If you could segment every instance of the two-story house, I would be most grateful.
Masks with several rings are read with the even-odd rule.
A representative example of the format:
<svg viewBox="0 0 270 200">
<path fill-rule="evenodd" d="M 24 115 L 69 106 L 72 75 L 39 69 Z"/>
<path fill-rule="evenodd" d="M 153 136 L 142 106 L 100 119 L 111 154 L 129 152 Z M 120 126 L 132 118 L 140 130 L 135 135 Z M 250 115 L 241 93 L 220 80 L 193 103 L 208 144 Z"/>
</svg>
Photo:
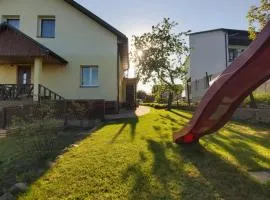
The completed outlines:
<svg viewBox="0 0 270 200">
<path fill-rule="evenodd" d="M 76 2 L 72 0 L 0 0 L 0 18 L 1 22 L 0 29 L 0 100 L 7 100 L 18 99 L 26 93 L 36 102 L 39 98 L 75 100 L 104 100 L 104 105 L 111 105 L 116 112 L 122 104 L 129 103 L 133 103 L 135 95 L 131 93 L 136 91 L 136 80 L 126 78 L 125 74 L 129 67 L 128 44 L 128 38 L 122 33 L 88 10 Z M 129 95 L 125 95 L 127 90 Z"/>
<path fill-rule="evenodd" d="M 232 61 L 242 53 L 248 46 L 251 42 L 248 36 L 248 32 L 243 30 L 227 29 L 221 28 L 223 29 L 217 29 L 199 32 L 191 33 L 189 37 L 191 51 L 190 55 L 188 59 L 189 71 L 188 75 L 190 79 L 190 90 L 192 101 L 196 102 L 200 100 L 206 91 L 213 80 L 230 65 Z M 262 88 L 268 87 L 268 83 L 266 83 Z M 269 89 L 270 92 L 270 86 Z"/>
</svg>

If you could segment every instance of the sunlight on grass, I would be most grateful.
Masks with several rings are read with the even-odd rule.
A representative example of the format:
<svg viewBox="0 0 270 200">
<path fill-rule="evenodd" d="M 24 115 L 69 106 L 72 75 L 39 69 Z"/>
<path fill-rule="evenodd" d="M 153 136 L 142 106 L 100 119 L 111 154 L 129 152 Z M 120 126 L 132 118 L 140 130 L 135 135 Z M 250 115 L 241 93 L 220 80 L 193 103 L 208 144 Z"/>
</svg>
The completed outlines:
<svg viewBox="0 0 270 200">
<path fill-rule="evenodd" d="M 221 129 L 217 135 L 212 135 L 202 139 L 202 143 L 207 146 L 208 149 L 218 154 L 224 158 L 228 160 L 234 164 L 239 165 L 247 170 L 255 171 L 258 170 L 266 170 L 270 169 L 270 149 L 269 151 L 270 143 L 270 136 L 268 127 L 260 127 L 253 125 L 249 127 L 245 124 L 231 122 Z"/>
<path fill-rule="evenodd" d="M 124 120 L 106 124 L 92 135 L 80 142 L 77 147 L 73 148 L 58 159 L 56 165 L 32 185 L 27 194 L 21 196 L 20 199 L 132 199 L 186 199 L 190 200 L 205 199 L 268 199 L 269 189 L 265 185 L 261 185 L 247 174 L 246 170 L 265 169 L 269 167 L 269 151 L 270 145 L 268 128 L 256 126 L 248 126 L 237 123 L 230 123 L 217 134 L 207 136 L 201 140 L 200 145 L 180 146 L 172 143 L 172 132 L 184 126 L 191 117 L 191 113 L 177 110 L 168 111 L 151 109 L 151 113 L 137 119 Z"/>
</svg>

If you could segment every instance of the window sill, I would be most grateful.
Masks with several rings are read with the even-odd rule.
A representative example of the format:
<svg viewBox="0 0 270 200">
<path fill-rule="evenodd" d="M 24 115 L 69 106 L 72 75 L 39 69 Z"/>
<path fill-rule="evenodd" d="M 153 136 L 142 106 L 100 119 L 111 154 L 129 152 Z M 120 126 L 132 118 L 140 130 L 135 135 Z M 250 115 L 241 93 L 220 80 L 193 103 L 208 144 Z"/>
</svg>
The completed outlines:
<svg viewBox="0 0 270 200">
<path fill-rule="evenodd" d="M 37 38 L 50 39 L 55 39 L 55 37 L 47 37 L 37 36 Z"/>
<path fill-rule="evenodd" d="M 81 84 L 80 88 L 96 88 L 101 87 L 99 85 L 87 86 L 82 86 Z"/>
</svg>

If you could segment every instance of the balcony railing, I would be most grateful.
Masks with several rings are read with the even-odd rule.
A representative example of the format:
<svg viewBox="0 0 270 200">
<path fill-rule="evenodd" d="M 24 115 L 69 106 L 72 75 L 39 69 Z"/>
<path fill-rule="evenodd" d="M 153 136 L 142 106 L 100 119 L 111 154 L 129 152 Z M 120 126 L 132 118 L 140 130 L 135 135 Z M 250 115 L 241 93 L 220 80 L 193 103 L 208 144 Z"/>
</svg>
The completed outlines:
<svg viewBox="0 0 270 200">
<path fill-rule="evenodd" d="M 16 100 L 20 100 L 24 98 L 29 98 L 33 97 L 33 93 L 34 85 L 32 84 L 24 84 L 20 85 L 16 84 L 0 84 L 0 101 Z"/>
</svg>

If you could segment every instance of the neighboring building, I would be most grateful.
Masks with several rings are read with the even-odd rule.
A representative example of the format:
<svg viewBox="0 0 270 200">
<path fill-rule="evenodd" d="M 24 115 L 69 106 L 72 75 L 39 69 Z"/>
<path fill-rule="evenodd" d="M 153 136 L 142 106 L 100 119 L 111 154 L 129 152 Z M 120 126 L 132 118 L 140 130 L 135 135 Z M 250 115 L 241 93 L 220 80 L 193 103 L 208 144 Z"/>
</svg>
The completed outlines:
<svg viewBox="0 0 270 200">
<path fill-rule="evenodd" d="M 2 23 L 0 26 L 0 83 L 2 87 L 2 94 L 0 91 L 0 98 L 5 98 L 3 95 L 3 87 L 12 87 L 17 99 L 22 92 L 28 91 L 35 101 L 45 95 L 41 90 L 49 89 L 48 92 L 56 97 L 68 100 L 104 100 L 106 104 L 114 107 L 115 111 L 123 104 L 133 102 L 126 102 L 126 98 L 130 100 L 137 95 L 131 94 L 132 98 L 126 97 L 126 90 L 131 91 L 127 84 L 136 85 L 136 81 L 126 79 L 125 74 L 129 67 L 128 48 L 128 38 L 123 34 L 88 10 L 72 0 L 1 0 L 0 5 L 0 19 Z"/>
<path fill-rule="evenodd" d="M 235 59 L 250 45 L 251 41 L 248 36 L 248 32 L 243 30 L 227 29 L 221 28 L 223 29 L 217 29 L 206 31 L 191 33 L 189 36 L 191 52 L 190 55 L 189 71 L 190 85 L 190 89 L 191 97 L 194 102 L 198 101 L 202 98 L 206 91 L 209 87 L 209 83 L 213 80 L 225 70 L 232 62 Z M 268 82 L 259 88 L 268 88 Z"/>
<path fill-rule="evenodd" d="M 214 29 L 214 30 L 192 33 L 189 35 L 191 52 L 190 55 L 190 67 L 191 89 L 191 93 L 192 101 L 197 101 L 201 99 L 205 92 L 208 88 L 208 81 L 212 80 L 228 67 L 234 59 L 240 55 L 248 46 L 251 42 L 248 37 L 248 33 L 247 31 L 228 29 Z"/>
</svg>

